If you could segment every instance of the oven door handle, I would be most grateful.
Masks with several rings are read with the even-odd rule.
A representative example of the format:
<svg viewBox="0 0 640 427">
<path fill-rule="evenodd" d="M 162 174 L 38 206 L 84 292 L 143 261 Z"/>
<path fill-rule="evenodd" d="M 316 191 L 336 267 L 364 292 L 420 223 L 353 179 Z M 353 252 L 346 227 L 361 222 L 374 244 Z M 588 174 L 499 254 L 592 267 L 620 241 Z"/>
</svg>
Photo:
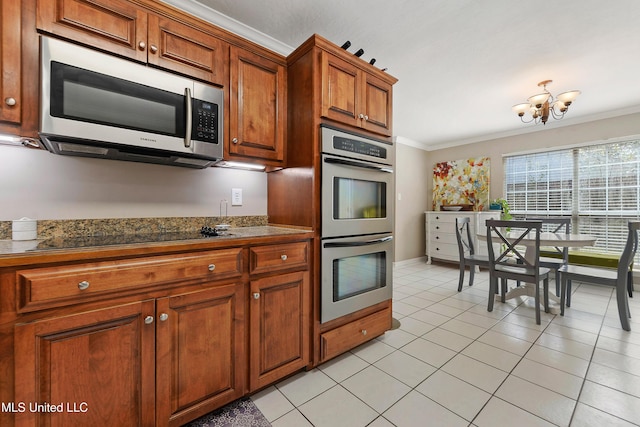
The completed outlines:
<svg viewBox="0 0 640 427">
<path fill-rule="evenodd" d="M 366 246 L 371 245 L 388 242 L 393 240 L 393 236 L 389 236 L 383 238 L 366 241 L 356 242 L 330 242 L 324 243 L 324 248 L 336 248 L 355 247 Z"/>
<path fill-rule="evenodd" d="M 389 173 L 393 173 L 393 169 L 390 167 L 379 166 L 350 160 L 335 158 L 331 157 L 327 157 L 323 159 L 325 163 L 336 164 L 356 167 L 361 168 L 377 170 L 377 171 Z"/>
</svg>

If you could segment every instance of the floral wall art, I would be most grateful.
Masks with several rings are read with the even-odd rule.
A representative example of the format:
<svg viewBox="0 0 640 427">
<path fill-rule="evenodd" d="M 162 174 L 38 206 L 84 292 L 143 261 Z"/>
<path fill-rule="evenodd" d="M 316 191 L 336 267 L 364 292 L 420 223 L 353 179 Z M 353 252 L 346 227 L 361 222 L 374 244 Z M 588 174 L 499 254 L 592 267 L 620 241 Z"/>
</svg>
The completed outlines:
<svg viewBox="0 0 640 427">
<path fill-rule="evenodd" d="M 437 163 L 434 168 L 433 175 L 433 210 L 452 210 L 454 206 L 460 206 L 464 210 L 482 211 L 488 209 L 489 205 L 490 161 L 489 157 L 481 157 Z"/>
</svg>

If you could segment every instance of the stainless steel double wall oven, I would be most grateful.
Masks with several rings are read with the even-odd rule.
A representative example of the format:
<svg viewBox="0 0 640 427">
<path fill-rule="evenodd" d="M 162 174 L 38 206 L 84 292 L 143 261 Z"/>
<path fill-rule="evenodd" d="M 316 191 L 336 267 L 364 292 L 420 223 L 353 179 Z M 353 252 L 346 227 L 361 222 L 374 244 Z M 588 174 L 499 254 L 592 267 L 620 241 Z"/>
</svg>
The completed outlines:
<svg viewBox="0 0 640 427">
<path fill-rule="evenodd" d="M 391 143 L 321 125 L 322 143 L 322 217 L 321 323 L 326 322 L 392 298 L 393 231 L 394 215 L 394 176 L 395 150 Z"/>
</svg>

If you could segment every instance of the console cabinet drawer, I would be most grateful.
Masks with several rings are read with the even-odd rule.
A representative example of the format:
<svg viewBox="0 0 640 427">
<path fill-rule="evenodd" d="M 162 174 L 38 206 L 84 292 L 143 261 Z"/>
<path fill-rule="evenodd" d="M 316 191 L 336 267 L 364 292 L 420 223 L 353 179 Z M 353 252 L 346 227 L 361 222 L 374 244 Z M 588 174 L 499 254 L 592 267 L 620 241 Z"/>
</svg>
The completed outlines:
<svg viewBox="0 0 640 427">
<path fill-rule="evenodd" d="M 140 288 L 158 284 L 197 279 L 215 280 L 242 275 L 242 247 L 204 252 L 141 258 L 128 260 L 108 261 L 56 267 L 41 268 L 17 271 L 17 293 L 19 312 L 31 311 L 74 303 L 81 299 L 122 290 Z"/>
<path fill-rule="evenodd" d="M 308 242 L 298 242 L 294 243 L 263 246 L 259 246 L 250 248 L 250 274 L 269 273 L 296 267 L 300 268 L 307 267 L 309 260 Z"/>
<path fill-rule="evenodd" d="M 383 333 L 391 328 L 391 309 L 385 309 L 321 334 L 321 360 L 325 361 L 345 352 Z"/>
</svg>

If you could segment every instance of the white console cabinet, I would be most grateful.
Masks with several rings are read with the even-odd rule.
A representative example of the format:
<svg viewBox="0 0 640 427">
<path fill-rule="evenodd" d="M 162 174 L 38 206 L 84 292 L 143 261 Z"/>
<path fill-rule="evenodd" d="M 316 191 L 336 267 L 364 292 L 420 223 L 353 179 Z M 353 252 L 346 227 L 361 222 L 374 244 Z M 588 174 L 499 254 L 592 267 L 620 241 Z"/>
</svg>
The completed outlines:
<svg viewBox="0 0 640 427">
<path fill-rule="evenodd" d="M 488 219 L 500 219 L 500 211 L 473 212 L 467 211 L 458 211 L 454 212 L 440 211 L 427 211 L 425 214 L 426 248 L 427 262 L 429 265 L 434 258 L 447 261 L 459 262 L 459 254 L 455 230 L 455 217 L 470 217 L 470 228 L 476 253 L 487 255 L 488 253 L 485 241 L 479 241 L 476 235 L 476 229 L 483 233 L 485 229 L 485 221 Z"/>
</svg>

